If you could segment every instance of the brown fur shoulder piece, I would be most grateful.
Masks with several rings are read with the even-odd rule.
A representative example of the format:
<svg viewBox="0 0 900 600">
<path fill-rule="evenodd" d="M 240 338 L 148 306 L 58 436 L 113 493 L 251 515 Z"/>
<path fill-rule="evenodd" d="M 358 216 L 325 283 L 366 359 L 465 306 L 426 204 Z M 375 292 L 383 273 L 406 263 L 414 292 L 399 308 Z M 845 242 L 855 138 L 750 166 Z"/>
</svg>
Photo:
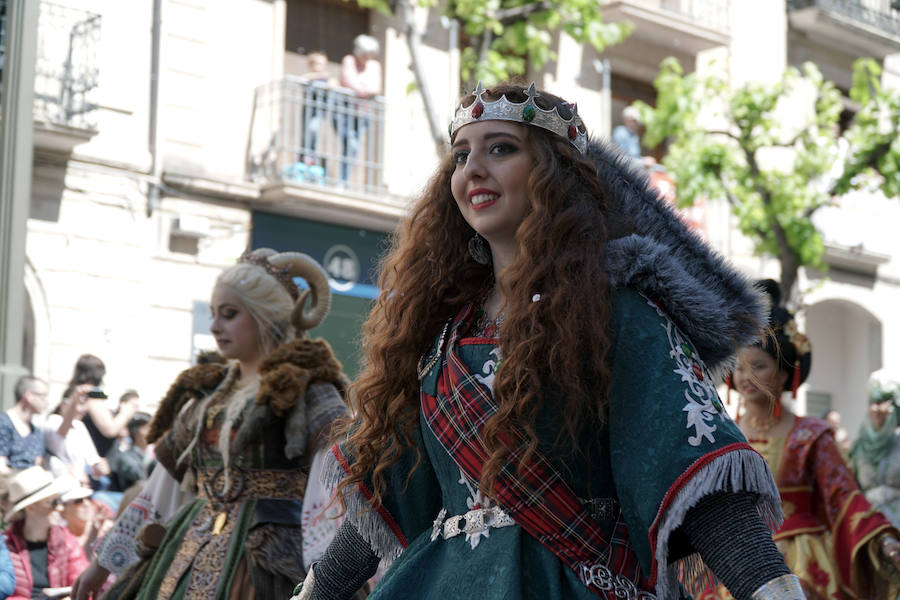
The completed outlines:
<svg viewBox="0 0 900 600">
<path fill-rule="evenodd" d="M 185 404 L 192 400 L 203 398 L 213 391 L 222 381 L 225 377 L 227 372 L 227 364 L 212 362 L 208 362 L 203 364 L 199 364 L 180 373 L 163 398 L 150 424 L 150 430 L 148 434 L 148 440 L 151 444 L 156 441 L 171 428 L 178 413 Z"/>
<path fill-rule="evenodd" d="M 297 339 L 278 347 L 261 365 L 259 390 L 256 399 L 257 404 L 270 406 L 275 415 L 281 417 L 288 413 L 304 395 L 309 385 L 316 383 L 332 383 L 343 396 L 347 386 L 347 379 L 342 370 L 342 366 L 335 356 L 329 344 L 320 338 L 315 340 Z"/>
</svg>

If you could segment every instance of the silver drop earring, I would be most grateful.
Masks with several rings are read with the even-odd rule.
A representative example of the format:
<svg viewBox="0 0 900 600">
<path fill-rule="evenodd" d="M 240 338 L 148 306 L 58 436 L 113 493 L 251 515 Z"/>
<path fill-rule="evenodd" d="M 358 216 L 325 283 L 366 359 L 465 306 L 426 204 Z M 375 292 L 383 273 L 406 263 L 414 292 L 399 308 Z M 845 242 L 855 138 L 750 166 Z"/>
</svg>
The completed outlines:
<svg viewBox="0 0 900 600">
<path fill-rule="evenodd" d="M 489 264 L 491 257 L 486 243 L 483 237 L 477 233 L 468 241 L 468 251 L 472 258 L 478 263 L 484 265 Z"/>
</svg>

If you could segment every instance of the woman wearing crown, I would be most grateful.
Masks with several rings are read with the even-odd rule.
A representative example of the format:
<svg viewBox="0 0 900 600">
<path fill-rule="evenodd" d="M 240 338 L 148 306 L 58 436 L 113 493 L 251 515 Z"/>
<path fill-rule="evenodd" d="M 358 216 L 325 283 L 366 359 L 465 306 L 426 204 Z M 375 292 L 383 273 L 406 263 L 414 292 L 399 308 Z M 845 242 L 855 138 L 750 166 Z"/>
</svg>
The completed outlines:
<svg viewBox="0 0 900 600">
<path fill-rule="evenodd" d="M 326 341 L 310 339 L 306 332 L 324 319 L 331 303 L 327 277 L 321 267 L 306 255 L 259 250 L 246 254 L 219 275 L 211 296 L 211 330 L 224 361 L 203 363 L 179 374 L 152 420 L 149 438 L 154 442 L 159 464 L 136 500 L 127 507 L 101 545 L 91 566 L 76 582 L 72 596 L 78 600 L 95 596 L 111 571 L 121 575 L 106 597 L 142 599 L 263 599 L 287 597 L 297 577 L 305 576 L 301 519 L 311 457 L 328 438 L 332 421 L 347 412 L 343 396 L 344 376 Z M 300 294 L 292 277 L 305 278 L 311 289 Z"/>
<path fill-rule="evenodd" d="M 479 87 L 462 102 L 450 127 L 451 148 L 394 241 L 380 275 L 381 294 L 365 327 L 366 368 L 352 389 L 354 417 L 344 424 L 329 472 L 348 516 L 328 550 L 295 592 L 299 598 L 342 599 L 360 587 L 380 565 L 387 570 L 369 599 L 498 599 L 678 598 L 682 592 L 673 572 L 679 558 L 698 566 L 697 550 L 740 599 L 799 598 L 797 585 L 772 541 L 766 520 L 777 521 L 778 497 L 769 470 L 724 411 L 711 380 L 735 351 L 731 342 L 752 340 L 765 309 L 752 287 L 706 248 L 619 157 L 599 145 L 589 147 L 585 129 L 573 106 L 552 95 L 516 86 Z"/>
<path fill-rule="evenodd" d="M 822 419 L 796 416 L 781 401 L 782 393 L 795 392 L 808 376 L 811 365 L 811 346 L 806 336 L 799 330 L 792 314 L 779 305 L 779 285 L 771 279 L 759 283 L 771 297 L 770 329 L 761 341 L 741 348 L 731 382 L 741 397 L 739 425 L 753 446 L 767 459 L 779 486 L 785 520 L 774 536 L 792 571 L 798 575 L 809 597 L 836 600 L 859 598 L 897 598 L 897 589 L 889 591 L 893 582 L 900 583 L 900 544 L 897 531 L 882 514 L 876 511 L 861 493 L 852 472 L 843 459 L 828 423 Z M 729 598 L 728 594 L 720 589 L 713 597 Z"/>
</svg>

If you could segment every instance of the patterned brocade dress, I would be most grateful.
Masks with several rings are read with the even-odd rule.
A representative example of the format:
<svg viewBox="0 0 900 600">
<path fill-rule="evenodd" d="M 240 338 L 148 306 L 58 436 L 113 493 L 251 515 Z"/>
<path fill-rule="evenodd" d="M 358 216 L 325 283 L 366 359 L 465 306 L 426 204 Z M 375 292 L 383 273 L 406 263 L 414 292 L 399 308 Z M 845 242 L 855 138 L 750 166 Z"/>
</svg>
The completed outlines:
<svg viewBox="0 0 900 600">
<path fill-rule="evenodd" d="M 197 487 L 197 498 L 183 508 L 169 524 L 167 536 L 157 553 L 157 560 L 141 598 L 201 599 L 220 597 L 219 590 L 238 589 L 248 591 L 250 575 L 242 561 L 249 551 L 261 549 L 268 536 L 279 540 L 283 547 L 276 546 L 267 550 L 281 550 L 282 556 L 268 556 L 277 564 L 293 556 L 301 556 L 299 522 L 306 479 L 302 460 L 287 458 L 283 450 L 285 443 L 283 428 L 273 428 L 232 459 L 227 489 L 225 485 L 224 459 L 219 450 L 219 436 L 226 418 L 227 398 L 206 409 L 199 439 L 191 455 Z M 239 426 L 254 398 L 245 396 L 244 408 L 235 425 Z M 296 571 L 300 566 L 289 562 L 280 566 Z M 279 530 L 297 530 L 287 535 L 279 535 Z M 153 593 L 157 582 L 159 594 Z"/>
<path fill-rule="evenodd" d="M 773 515 L 778 495 L 763 459 L 751 449 L 721 406 L 706 369 L 692 344 L 654 303 L 627 288 L 616 292 L 611 329 L 613 348 L 608 428 L 586 428 L 577 450 L 553 445 L 563 425 L 559 403 L 548 398 L 538 416 L 539 454 L 521 476 L 508 468 L 502 471 L 496 488 L 497 506 L 479 491 L 477 475 L 484 461 L 480 429 L 493 410 L 492 385 L 501 354 L 495 338 L 471 337 L 474 307 L 463 308 L 431 350 L 421 385 L 421 404 L 415 438 L 423 460 L 405 488 L 406 478 L 416 457 L 410 451 L 388 472 L 389 490 L 404 490 L 387 496 L 377 512 L 365 509 L 372 490 L 367 482 L 346 495 L 347 517 L 389 567 L 369 600 L 494 600 L 631 599 L 678 598 L 681 591 L 671 564 L 691 552 L 677 531 L 687 511 L 704 496 L 726 489 L 748 490 L 759 496 L 760 509 Z M 481 509 L 502 510 L 491 517 L 495 526 L 459 532 L 467 512 Z M 341 479 L 353 460 L 352 450 L 344 444 L 333 447 L 332 479 Z"/>
<path fill-rule="evenodd" d="M 765 457 L 773 469 L 781 496 L 785 520 L 774 537 L 790 568 L 800 579 L 810 599 L 842 600 L 869 597 L 864 591 L 878 578 L 872 571 L 866 543 L 892 527 L 882 514 L 878 513 L 860 492 L 852 472 L 838 449 L 829 425 L 824 420 L 806 417 L 796 417 L 793 425 L 785 438 L 751 439 L 750 443 Z M 711 597 L 732 598 L 722 587 Z M 886 597 L 886 590 L 874 592 L 878 598 Z"/>
<path fill-rule="evenodd" d="M 280 416 L 273 412 L 272 405 L 258 403 L 259 389 L 268 384 L 264 374 L 260 383 L 236 391 L 229 388 L 237 370 L 232 367 L 213 393 L 183 406 L 169 432 L 157 443 L 162 466 L 172 468 L 172 458 L 188 451 L 187 467 L 163 472 L 162 482 L 156 472 L 138 498 L 126 510 L 97 554 L 101 566 L 114 571 L 137 561 L 134 540 L 138 529 L 152 520 L 166 525 L 165 537 L 138 577 L 138 600 L 165 599 L 227 600 L 289 597 L 295 579 L 304 576 L 302 514 L 311 454 L 321 439 L 327 440 L 332 421 L 347 412 L 343 398 L 332 383 L 313 383 L 303 390 L 289 411 Z M 178 480 L 196 494 L 169 517 L 159 507 L 160 489 L 175 489 Z"/>
</svg>

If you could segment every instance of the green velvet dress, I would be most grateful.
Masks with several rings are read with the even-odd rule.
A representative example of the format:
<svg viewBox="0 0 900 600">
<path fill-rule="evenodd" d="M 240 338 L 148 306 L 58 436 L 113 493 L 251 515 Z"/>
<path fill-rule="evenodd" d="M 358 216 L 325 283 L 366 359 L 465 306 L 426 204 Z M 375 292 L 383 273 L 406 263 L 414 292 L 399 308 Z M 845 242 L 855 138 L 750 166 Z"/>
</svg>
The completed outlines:
<svg viewBox="0 0 900 600">
<path fill-rule="evenodd" d="M 557 403 L 546 401 L 537 423 L 542 453 L 579 499 L 613 500 L 615 513 L 593 517 L 604 534 L 639 565 L 637 577 L 617 572 L 603 555 L 573 566 L 573 561 L 553 550 L 548 536 L 535 537 L 520 517 L 522 506 L 500 506 L 517 524 L 444 539 L 438 526 L 443 508 L 447 517 L 490 506 L 471 477 L 465 475 L 457 458 L 425 416 L 430 398 L 453 405 L 458 395 L 441 383 L 451 355 L 468 370 L 479 391 L 489 397 L 500 353 L 495 340 L 466 337 L 471 320 L 464 309 L 450 328 L 446 345 L 437 340 L 430 354 L 443 353 L 421 382 L 423 404 L 416 438 L 424 459 L 407 486 L 403 487 L 416 455 L 410 450 L 388 475 L 388 491 L 380 510 L 368 510 L 369 483 L 347 495 L 348 517 L 388 567 L 369 600 L 472 600 L 628 598 L 678 598 L 683 592 L 676 576 L 678 569 L 700 567 L 680 528 L 687 511 L 706 495 L 720 491 L 750 491 L 758 496 L 760 510 L 774 522 L 780 514 L 778 493 L 765 461 L 749 445 L 721 405 L 710 375 L 691 343 L 658 306 L 637 292 L 625 288 L 616 292 L 610 331 L 612 340 L 611 383 L 608 426 L 601 429 L 585 427 L 577 449 L 554 444 L 562 423 Z M 352 447 L 335 446 L 331 477 L 340 480 L 353 460 Z"/>
</svg>

